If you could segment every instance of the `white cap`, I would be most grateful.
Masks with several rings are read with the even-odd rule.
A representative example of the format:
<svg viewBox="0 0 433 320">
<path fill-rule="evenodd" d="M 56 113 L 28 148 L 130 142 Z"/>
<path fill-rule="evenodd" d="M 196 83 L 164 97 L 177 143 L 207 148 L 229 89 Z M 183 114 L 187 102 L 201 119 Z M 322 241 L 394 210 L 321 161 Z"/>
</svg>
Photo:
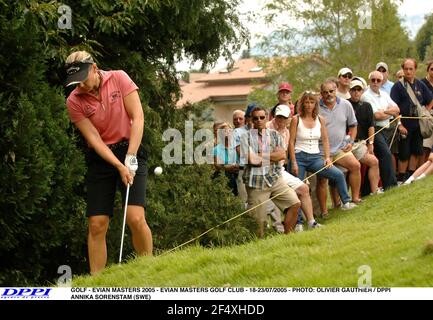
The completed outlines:
<svg viewBox="0 0 433 320">
<path fill-rule="evenodd" d="M 362 81 L 357 79 L 356 80 L 352 80 L 350 84 L 350 89 L 351 89 L 358 86 L 362 88 L 363 90 L 365 87 Z"/>
<path fill-rule="evenodd" d="M 340 69 L 338 73 L 338 77 L 340 77 L 341 76 L 349 73 L 353 75 L 353 74 L 352 70 L 346 67 L 341 69 Z"/>
<path fill-rule="evenodd" d="M 275 116 L 277 116 L 279 115 L 284 117 L 287 118 L 290 116 L 290 109 L 287 105 L 281 104 L 282 105 L 278 105 L 275 110 Z"/>
<path fill-rule="evenodd" d="M 376 66 L 376 70 L 377 72 L 380 67 L 381 67 L 385 69 L 385 71 L 388 71 L 389 70 L 388 65 L 384 62 L 379 62 Z"/>
</svg>

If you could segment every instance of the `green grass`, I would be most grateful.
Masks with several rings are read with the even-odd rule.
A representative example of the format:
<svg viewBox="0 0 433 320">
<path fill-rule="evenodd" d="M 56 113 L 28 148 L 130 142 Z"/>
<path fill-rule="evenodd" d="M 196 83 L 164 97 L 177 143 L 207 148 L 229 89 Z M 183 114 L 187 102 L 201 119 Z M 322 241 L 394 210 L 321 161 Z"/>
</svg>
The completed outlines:
<svg viewBox="0 0 433 320">
<path fill-rule="evenodd" d="M 362 205 L 352 211 L 333 211 L 323 229 L 288 235 L 275 235 L 253 241 L 245 245 L 210 249 L 193 246 L 161 256 L 140 258 L 123 265 L 113 265 L 96 277 L 75 277 L 72 285 L 83 287 L 112 286 L 135 287 L 220 287 L 224 286 L 241 287 L 296 287 L 300 286 L 315 287 L 358 287 L 358 268 L 364 264 L 372 268 L 372 286 L 377 287 L 433 287 L 433 250 L 427 245 L 433 239 L 433 176 L 411 185 L 393 189 L 382 195 L 368 197 Z"/>
</svg>

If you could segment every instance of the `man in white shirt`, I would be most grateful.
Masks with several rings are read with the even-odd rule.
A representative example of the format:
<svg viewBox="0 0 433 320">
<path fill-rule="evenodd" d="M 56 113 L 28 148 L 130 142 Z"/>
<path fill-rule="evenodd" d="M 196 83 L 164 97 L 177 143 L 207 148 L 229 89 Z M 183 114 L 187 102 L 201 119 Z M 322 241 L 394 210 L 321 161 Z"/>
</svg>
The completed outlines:
<svg viewBox="0 0 433 320">
<path fill-rule="evenodd" d="M 389 127 L 390 119 L 399 115 L 399 109 L 397 105 L 386 92 L 380 89 L 384 78 L 381 72 L 377 71 L 374 71 L 369 74 L 369 87 L 361 97 L 361 101 L 370 103 L 373 110 L 375 122 L 375 132 L 381 131 L 374 137 L 374 152 L 379 161 L 380 174 L 383 187 L 385 190 L 397 185 L 396 175 L 392 163 L 392 156 L 389 147 L 389 142 L 385 130 Z"/>
</svg>

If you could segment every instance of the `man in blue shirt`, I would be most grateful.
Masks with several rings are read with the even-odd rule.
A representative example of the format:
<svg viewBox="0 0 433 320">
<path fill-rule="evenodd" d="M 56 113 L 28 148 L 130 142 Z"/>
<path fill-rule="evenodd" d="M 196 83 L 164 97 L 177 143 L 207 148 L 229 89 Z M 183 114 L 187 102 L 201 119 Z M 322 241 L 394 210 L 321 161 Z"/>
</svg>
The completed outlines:
<svg viewBox="0 0 433 320">
<path fill-rule="evenodd" d="M 391 90 L 391 98 L 400 107 L 400 115 L 403 117 L 417 117 L 415 104 L 410 97 L 407 91 L 407 86 L 411 86 L 420 104 L 430 110 L 433 106 L 433 95 L 422 81 L 415 78 L 416 74 L 417 64 L 416 60 L 411 58 L 406 58 L 401 65 L 404 73 L 404 78 L 394 84 Z M 400 133 L 404 138 L 400 139 L 399 146 L 398 181 L 405 181 L 416 169 L 419 161 L 423 154 L 423 139 L 420 132 L 419 120 L 415 119 L 402 119 L 398 127 Z"/>
</svg>

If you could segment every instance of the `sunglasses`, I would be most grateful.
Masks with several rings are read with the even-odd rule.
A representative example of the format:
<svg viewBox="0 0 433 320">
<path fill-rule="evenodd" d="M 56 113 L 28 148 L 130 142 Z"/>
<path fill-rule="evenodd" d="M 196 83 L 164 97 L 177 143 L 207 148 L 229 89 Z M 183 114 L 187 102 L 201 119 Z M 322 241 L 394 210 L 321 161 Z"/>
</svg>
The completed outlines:
<svg viewBox="0 0 433 320">
<path fill-rule="evenodd" d="M 373 83 L 379 83 L 383 80 L 380 79 L 374 78 L 369 80 Z"/>
<path fill-rule="evenodd" d="M 258 121 L 260 118 L 260 120 L 264 120 L 266 117 L 267 116 L 263 116 L 257 117 L 259 116 L 255 116 L 251 119 L 253 119 L 253 121 Z"/>
<path fill-rule="evenodd" d="M 346 74 L 341 76 L 341 77 L 348 79 L 352 79 L 352 75 L 350 74 Z"/>
<path fill-rule="evenodd" d="M 362 91 L 364 90 L 360 87 L 355 87 L 349 90 L 353 91 Z"/>
<path fill-rule="evenodd" d="M 322 94 L 332 94 L 336 91 L 334 90 L 330 90 L 326 91 L 322 91 Z"/>
</svg>

